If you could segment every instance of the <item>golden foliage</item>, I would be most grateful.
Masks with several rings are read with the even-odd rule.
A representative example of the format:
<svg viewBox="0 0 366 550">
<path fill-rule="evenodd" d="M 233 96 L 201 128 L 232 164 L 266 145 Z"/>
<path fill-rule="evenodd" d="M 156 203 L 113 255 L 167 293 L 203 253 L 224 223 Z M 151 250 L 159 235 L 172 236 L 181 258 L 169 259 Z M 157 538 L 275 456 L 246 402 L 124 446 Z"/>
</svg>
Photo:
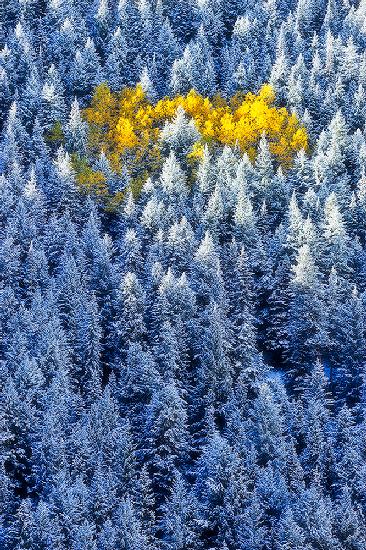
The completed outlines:
<svg viewBox="0 0 366 550">
<path fill-rule="evenodd" d="M 154 104 L 149 101 L 140 84 L 133 88 L 125 88 L 119 92 L 113 94 L 105 82 L 96 88 L 90 106 L 83 111 L 83 115 L 89 126 L 89 146 L 92 156 L 104 151 L 114 171 L 119 172 L 124 168 L 140 188 L 142 173 L 148 174 L 159 168 L 161 163 L 160 146 L 160 134 L 165 122 L 173 119 L 179 106 L 193 119 L 201 137 L 193 146 L 187 159 L 190 164 L 197 161 L 202 157 L 205 143 L 212 147 L 227 145 L 237 147 L 254 161 L 257 153 L 257 147 L 262 134 L 266 134 L 270 150 L 277 162 L 285 168 L 289 167 L 296 152 L 302 149 L 308 150 L 308 138 L 306 130 L 300 123 L 295 114 L 290 114 L 286 108 L 277 108 L 274 103 L 275 95 L 271 86 L 267 84 L 262 87 L 258 94 L 237 94 L 228 102 L 220 96 L 209 99 L 192 90 L 187 94 L 170 98 L 166 97 Z M 80 185 L 89 188 L 96 185 L 98 194 L 104 194 L 103 174 L 92 171 L 86 164 L 83 170 L 76 170 Z"/>
<path fill-rule="evenodd" d="M 211 100 L 192 90 L 185 96 L 179 95 L 173 98 L 163 98 L 154 105 L 147 98 L 140 85 L 135 88 L 127 88 L 117 93 L 112 93 L 106 84 L 102 84 L 96 88 L 90 107 L 84 110 L 84 115 L 90 127 L 90 145 L 99 151 L 104 150 L 115 165 L 120 166 L 122 156 L 129 154 L 129 162 L 136 156 L 140 161 L 147 152 L 157 155 L 156 148 L 160 132 L 164 122 L 173 118 L 179 106 L 194 120 L 204 142 L 226 145 L 238 145 L 241 151 L 248 153 L 256 147 L 263 132 L 269 140 L 270 150 L 280 163 L 287 165 L 291 160 L 296 152 L 302 148 L 307 149 L 308 143 L 306 129 L 300 125 L 296 115 L 290 113 L 284 108 L 274 107 L 275 95 L 271 86 L 267 84 L 263 86 L 258 94 L 238 94 L 231 99 L 229 103 L 219 96 Z M 195 146 L 196 153 L 200 147 Z"/>
</svg>

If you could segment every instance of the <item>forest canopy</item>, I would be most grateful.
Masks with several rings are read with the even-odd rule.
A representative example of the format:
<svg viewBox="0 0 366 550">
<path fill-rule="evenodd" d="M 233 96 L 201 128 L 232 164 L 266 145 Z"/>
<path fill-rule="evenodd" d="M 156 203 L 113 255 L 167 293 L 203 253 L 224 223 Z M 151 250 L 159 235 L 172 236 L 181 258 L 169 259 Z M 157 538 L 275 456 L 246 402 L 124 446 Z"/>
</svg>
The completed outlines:
<svg viewBox="0 0 366 550">
<path fill-rule="evenodd" d="M 2 0 L 0 12 L 0 550 L 366 550 L 366 0 Z"/>
</svg>

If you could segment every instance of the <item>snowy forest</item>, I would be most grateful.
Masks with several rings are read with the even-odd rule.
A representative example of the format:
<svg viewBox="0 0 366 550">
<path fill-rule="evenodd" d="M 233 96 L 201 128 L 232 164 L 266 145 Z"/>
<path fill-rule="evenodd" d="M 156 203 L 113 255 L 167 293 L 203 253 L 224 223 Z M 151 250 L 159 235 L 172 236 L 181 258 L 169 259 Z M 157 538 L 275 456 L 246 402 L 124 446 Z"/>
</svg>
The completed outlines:
<svg viewBox="0 0 366 550">
<path fill-rule="evenodd" d="M 366 0 L 1 0 L 0 9 L 0 550 L 366 550 Z"/>
</svg>

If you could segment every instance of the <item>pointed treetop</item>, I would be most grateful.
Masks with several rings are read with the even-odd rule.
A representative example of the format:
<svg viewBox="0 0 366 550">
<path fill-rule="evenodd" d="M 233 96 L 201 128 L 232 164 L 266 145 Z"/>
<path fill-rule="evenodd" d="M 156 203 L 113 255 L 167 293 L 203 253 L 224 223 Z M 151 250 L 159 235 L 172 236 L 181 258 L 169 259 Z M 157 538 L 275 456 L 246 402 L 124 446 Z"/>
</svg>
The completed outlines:
<svg viewBox="0 0 366 550">
<path fill-rule="evenodd" d="M 140 78 L 139 83 L 142 89 L 145 93 L 147 98 L 152 101 L 155 101 L 158 97 L 152 81 L 150 77 L 148 67 L 145 66 L 142 71 Z"/>
<path fill-rule="evenodd" d="M 270 179 L 273 174 L 273 165 L 272 156 L 270 151 L 266 134 L 263 131 L 259 144 L 258 149 L 258 153 L 256 158 L 255 165 L 260 177 L 266 179 Z"/>
<path fill-rule="evenodd" d="M 305 244 L 298 250 L 297 263 L 291 267 L 294 274 L 294 278 L 293 281 L 296 283 L 306 287 L 312 287 L 315 283 L 317 279 L 317 270 L 308 244 Z"/>
<path fill-rule="evenodd" d="M 63 22 L 63 23 L 61 26 L 61 32 L 66 33 L 68 33 L 73 30 L 73 25 L 70 19 L 67 16 Z"/>
<path fill-rule="evenodd" d="M 162 278 L 161 283 L 159 287 L 159 292 L 160 294 L 164 294 L 167 290 L 174 288 L 176 284 L 175 278 L 171 267 L 169 267 L 166 273 Z"/>
<path fill-rule="evenodd" d="M 188 286 L 188 281 L 186 272 L 183 272 L 180 277 L 178 281 L 178 286 L 184 288 Z"/>
<path fill-rule="evenodd" d="M 124 208 L 124 212 L 127 217 L 132 217 L 136 209 L 136 207 L 132 192 L 128 190 L 127 199 L 125 202 Z"/>
<path fill-rule="evenodd" d="M 65 151 L 61 144 L 57 152 L 57 157 L 54 163 L 57 169 L 58 173 L 61 178 L 66 179 L 72 177 L 74 174 L 69 153 Z"/>
<path fill-rule="evenodd" d="M 196 260 L 201 262 L 206 263 L 211 267 L 215 267 L 214 262 L 215 262 L 216 254 L 215 248 L 213 240 L 209 231 L 207 230 L 203 239 L 201 242 L 195 255 Z"/>
<path fill-rule="evenodd" d="M 108 6 L 108 0 L 100 0 L 99 3 L 97 12 L 95 17 L 100 20 L 104 20 L 107 17 L 109 9 Z"/>
<path fill-rule="evenodd" d="M 122 287 L 124 292 L 131 294 L 135 293 L 135 291 L 139 286 L 139 284 L 135 273 L 128 271 L 125 275 L 123 281 Z"/>
<path fill-rule="evenodd" d="M 255 219 L 253 207 L 250 199 L 244 189 L 240 189 L 237 198 L 237 202 L 236 204 L 234 218 L 236 225 L 241 226 L 251 226 L 255 223 Z"/>
<path fill-rule="evenodd" d="M 164 163 L 160 177 L 160 181 L 163 189 L 166 193 L 171 194 L 183 195 L 187 194 L 188 190 L 186 184 L 186 180 L 184 172 L 182 170 L 174 152 L 175 151 L 171 151 Z"/>
<path fill-rule="evenodd" d="M 72 102 L 72 103 L 69 116 L 68 125 L 70 129 L 74 130 L 80 127 L 83 123 L 79 103 L 76 96 Z"/>
<path fill-rule="evenodd" d="M 152 194 L 155 188 L 154 183 L 151 177 L 148 177 L 145 182 L 142 189 L 142 192 L 146 194 Z"/>
<path fill-rule="evenodd" d="M 131 228 L 130 228 L 126 231 L 124 239 L 126 243 L 138 242 L 138 240 L 139 240 L 135 230 Z"/>
<path fill-rule="evenodd" d="M 34 166 L 33 165 L 30 172 L 30 176 L 28 180 L 25 185 L 24 189 L 23 194 L 27 199 L 31 199 L 36 197 L 39 193 L 37 187 L 36 177 L 35 172 Z"/>
<path fill-rule="evenodd" d="M 333 192 L 326 198 L 324 210 L 325 219 L 324 230 L 324 234 L 325 238 L 330 239 L 337 238 L 341 238 L 346 236 L 346 230 L 344 220 L 339 208 L 336 194 Z"/>
</svg>

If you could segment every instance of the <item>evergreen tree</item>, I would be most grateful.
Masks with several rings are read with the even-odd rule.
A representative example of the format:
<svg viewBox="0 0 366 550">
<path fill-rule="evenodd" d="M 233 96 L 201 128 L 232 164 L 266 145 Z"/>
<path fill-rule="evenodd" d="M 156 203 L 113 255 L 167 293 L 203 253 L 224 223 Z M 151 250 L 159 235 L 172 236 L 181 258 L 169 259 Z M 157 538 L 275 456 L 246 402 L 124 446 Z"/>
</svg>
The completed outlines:
<svg viewBox="0 0 366 550">
<path fill-rule="evenodd" d="M 182 468 L 186 460 L 188 449 L 188 440 L 186 406 L 176 387 L 171 381 L 155 391 L 147 409 L 145 432 L 144 438 L 145 442 L 144 455 L 152 475 L 152 482 L 156 500 L 158 506 L 165 501 L 173 485 L 176 475 Z"/>
<path fill-rule="evenodd" d="M 290 290 L 291 294 L 289 309 L 288 329 L 289 339 L 289 348 L 290 352 L 288 357 L 291 375 L 291 385 L 294 389 L 301 390 L 303 378 L 309 367 L 309 363 L 314 362 L 317 356 L 321 352 L 324 339 L 323 300 L 323 291 L 317 268 L 308 245 L 303 245 L 298 252 L 297 262 L 293 267 L 293 273 Z"/>
</svg>

